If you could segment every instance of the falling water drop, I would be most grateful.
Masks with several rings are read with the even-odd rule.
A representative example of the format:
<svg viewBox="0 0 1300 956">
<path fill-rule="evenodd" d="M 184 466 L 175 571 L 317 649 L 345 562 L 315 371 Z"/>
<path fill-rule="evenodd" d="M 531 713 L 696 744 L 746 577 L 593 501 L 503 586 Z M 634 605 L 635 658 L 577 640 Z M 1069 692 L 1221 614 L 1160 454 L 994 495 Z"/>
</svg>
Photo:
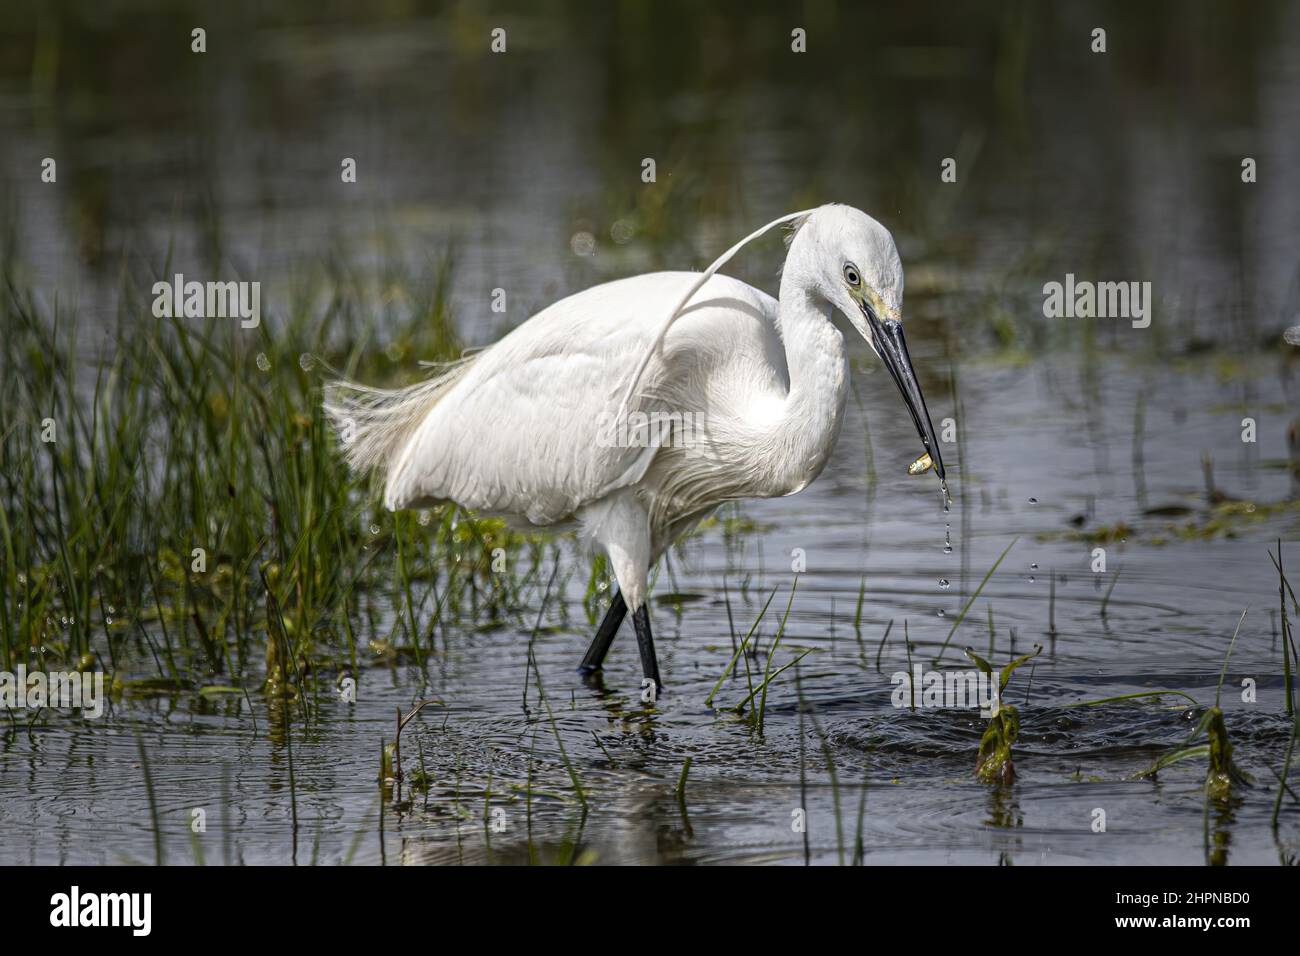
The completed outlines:
<svg viewBox="0 0 1300 956">
<path fill-rule="evenodd" d="M 943 549 L 943 553 L 947 554 L 951 554 L 953 550 L 950 535 L 950 525 L 946 525 L 945 532 L 945 541 Z"/>
<path fill-rule="evenodd" d="M 940 617 L 945 617 L 946 613 L 943 609 L 939 609 L 937 612 L 937 616 Z"/>
<path fill-rule="evenodd" d="M 949 580 L 945 578 L 940 578 L 938 584 L 939 582 L 939 587 L 943 590 L 947 590 L 951 587 Z"/>
<path fill-rule="evenodd" d="M 259 352 L 256 358 L 256 362 L 257 366 L 261 371 L 265 372 L 270 370 L 271 364 L 269 359 L 264 352 Z"/>
</svg>

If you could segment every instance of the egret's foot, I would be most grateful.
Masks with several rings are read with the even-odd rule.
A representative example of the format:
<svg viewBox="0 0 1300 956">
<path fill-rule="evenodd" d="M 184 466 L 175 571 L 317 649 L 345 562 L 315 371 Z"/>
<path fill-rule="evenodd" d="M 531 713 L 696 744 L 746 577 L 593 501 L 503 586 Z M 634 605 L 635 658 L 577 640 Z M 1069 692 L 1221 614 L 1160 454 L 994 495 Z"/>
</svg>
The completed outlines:
<svg viewBox="0 0 1300 956">
<path fill-rule="evenodd" d="M 589 647 L 579 668 L 580 673 L 587 676 L 600 671 L 604 660 L 622 622 L 626 616 L 627 608 L 621 592 L 616 592 L 592 642 Z"/>
<path fill-rule="evenodd" d="M 643 671 L 643 699 L 650 698 L 646 701 L 653 704 L 653 700 L 663 692 L 663 683 L 660 676 L 653 640 L 647 604 L 643 604 L 633 613 L 634 622 Z M 646 683 L 652 681 L 653 685 Z"/>
</svg>

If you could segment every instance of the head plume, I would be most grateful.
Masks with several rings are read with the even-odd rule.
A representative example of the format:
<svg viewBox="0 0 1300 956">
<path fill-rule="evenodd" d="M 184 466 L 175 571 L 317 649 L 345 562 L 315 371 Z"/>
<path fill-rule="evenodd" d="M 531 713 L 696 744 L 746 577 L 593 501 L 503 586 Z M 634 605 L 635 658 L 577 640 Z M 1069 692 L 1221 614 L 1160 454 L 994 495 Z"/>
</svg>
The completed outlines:
<svg viewBox="0 0 1300 956">
<path fill-rule="evenodd" d="M 759 238 L 777 226 L 789 223 L 795 223 L 790 238 L 815 210 L 810 209 L 784 215 L 766 224 L 739 241 L 715 260 L 691 286 L 667 316 L 656 332 L 654 339 L 630 380 L 620 405 L 618 421 L 625 416 L 632 397 L 652 357 L 660 348 L 669 329 L 696 292 L 724 265 L 749 243 Z"/>
</svg>

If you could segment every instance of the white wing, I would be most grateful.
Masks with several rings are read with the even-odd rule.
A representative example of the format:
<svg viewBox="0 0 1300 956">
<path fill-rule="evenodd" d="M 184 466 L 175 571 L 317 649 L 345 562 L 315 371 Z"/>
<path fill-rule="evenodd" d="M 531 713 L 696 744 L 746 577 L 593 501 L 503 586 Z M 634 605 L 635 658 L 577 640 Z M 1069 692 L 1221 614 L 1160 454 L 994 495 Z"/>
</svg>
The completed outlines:
<svg viewBox="0 0 1300 956">
<path fill-rule="evenodd" d="M 699 281 L 699 273 L 654 273 L 597 286 L 555 303 L 473 358 L 439 393 L 419 424 L 391 449 L 385 504 L 393 510 L 443 498 L 489 513 L 525 516 L 538 525 L 564 520 L 582 505 L 641 479 L 658 449 L 616 447 L 610 430 L 631 377 L 644 366 L 630 410 L 652 409 L 657 393 L 700 394 L 701 408 L 709 399 L 709 379 L 732 369 L 784 369 L 784 355 L 774 328 L 776 300 L 744 283 L 724 276 L 711 276 L 668 330 L 663 328 L 665 312 Z"/>
</svg>

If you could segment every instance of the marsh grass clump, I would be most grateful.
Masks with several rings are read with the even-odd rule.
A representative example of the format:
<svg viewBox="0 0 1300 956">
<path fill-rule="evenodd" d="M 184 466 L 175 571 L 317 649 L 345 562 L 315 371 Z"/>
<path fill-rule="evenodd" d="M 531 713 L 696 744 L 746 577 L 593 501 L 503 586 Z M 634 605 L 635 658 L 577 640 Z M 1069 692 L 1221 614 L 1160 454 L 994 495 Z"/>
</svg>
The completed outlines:
<svg viewBox="0 0 1300 956">
<path fill-rule="evenodd" d="M 1009 786 L 1015 779 L 1012 749 L 1018 738 L 1020 726 L 1018 711 L 1014 706 L 1004 703 L 1004 692 L 1015 669 L 1042 653 L 1042 645 L 1035 645 L 1031 652 L 1014 659 L 1004 666 L 995 679 L 991 664 L 968 647 L 964 650 L 966 654 L 987 677 L 997 681 L 997 692 L 993 701 L 989 721 L 980 740 L 976 763 L 976 775 L 981 781 Z"/>
<path fill-rule="evenodd" d="M 1287 608 L 1287 596 L 1290 595 L 1292 611 L 1300 618 L 1300 604 L 1284 570 L 1281 539 L 1277 543 L 1277 553 L 1275 557 L 1270 551 L 1270 559 L 1278 572 L 1279 582 L 1278 587 L 1281 628 L 1285 702 L 1287 715 L 1295 716 L 1296 712 L 1294 701 L 1294 667 L 1300 663 L 1294 639 L 1293 630 Z"/>
<path fill-rule="evenodd" d="M 1232 651 L 1247 613 L 1242 611 L 1226 651 L 1217 687 L 1214 705 L 1201 711 L 1194 730 L 1185 741 L 1162 754 L 1150 767 L 1138 773 L 1137 778 L 1153 777 L 1170 765 L 1189 759 L 1207 758 L 1207 773 L 1204 786 L 1207 804 L 1210 800 L 1223 801 L 1230 797 L 1235 786 L 1251 786 L 1253 779 L 1234 762 L 1233 747 L 1221 705 L 1221 693 Z M 1201 707 L 1194 697 L 1180 691 L 1154 690 L 1080 702 L 1071 706 L 1097 706 L 1110 703 L 1177 696 L 1184 698 L 1195 708 Z"/>
<path fill-rule="evenodd" d="M 322 693 L 315 669 L 348 665 L 354 674 L 363 657 L 408 658 L 420 664 L 436 651 L 437 627 L 448 620 L 486 628 L 510 621 L 548 556 L 544 544 L 509 533 L 500 522 L 470 517 L 449 505 L 421 513 L 387 514 L 345 468 L 321 414 L 320 388 L 334 366 L 379 383 L 413 376 L 418 359 L 444 360 L 460 353 L 449 316 L 450 259 L 434 262 L 432 275 L 415 275 L 382 262 L 368 278 L 334 259 L 307 268 L 251 329 L 233 320 L 156 317 L 146 291 L 154 276 L 128 274 L 121 287 L 117 315 L 91 331 L 90 320 L 28 288 L 12 245 L 0 245 L 0 669 L 103 668 L 117 692 L 157 693 L 235 685 L 304 703 Z M 504 552 L 507 574 L 492 565 Z"/>
<path fill-rule="evenodd" d="M 1226 800 L 1231 794 L 1233 786 L 1250 786 L 1253 781 L 1248 774 L 1238 768 L 1233 759 L 1233 747 L 1229 737 L 1221 704 L 1221 693 L 1232 651 L 1248 611 L 1243 609 L 1227 648 L 1216 692 L 1215 704 L 1202 714 L 1192 735 L 1185 744 L 1166 755 L 1167 763 L 1188 756 L 1204 755 L 1208 760 L 1205 790 L 1207 800 Z M 1203 735 L 1205 740 L 1204 744 L 1196 743 Z"/>
<path fill-rule="evenodd" d="M 1249 786 L 1253 782 L 1250 776 L 1236 765 L 1233 759 L 1233 747 L 1228 734 L 1222 710 L 1216 705 L 1203 712 L 1193 732 L 1187 741 L 1165 753 L 1148 769 L 1140 773 L 1139 777 L 1154 776 L 1162 769 L 1181 760 L 1206 757 L 1208 761 L 1205 791 L 1210 800 L 1225 800 L 1231 795 L 1233 786 Z"/>
<path fill-rule="evenodd" d="M 1284 793 L 1289 792 L 1296 796 L 1287 783 L 1297 740 L 1300 736 L 1300 712 L 1294 707 L 1293 671 L 1292 662 L 1297 659 L 1292 627 L 1287 609 L 1287 595 L 1291 597 L 1291 609 L 1300 619 L 1300 604 L 1284 570 L 1281 540 L 1277 541 L 1277 554 L 1270 557 L 1279 574 L 1279 598 L 1282 633 L 1282 648 L 1284 668 L 1284 687 L 1286 712 L 1292 719 L 1292 727 L 1281 770 L 1273 772 L 1278 779 L 1278 786 L 1271 817 L 1271 826 L 1276 833 Z"/>
<path fill-rule="evenodd" d="M 1217 703 L 1202 713 L 1192 734 L 1184 743 L 1168 751 L 1155 761 L 1152 767 L 1138 774 L 1138 778 L 1147 777 L 1155 778 L 1159 771 L 1172 764 L 1186 759 L 1207 758 L 1207 772 L 1203 787 L 1204 844 L 1207 864 L 1221 865 L 1227 862 L 1227 846 L 1218 839 L 1211 840 L 1210 813 L 1211 805 L 1228 806 L 1234 795 L 1234 788 L 1250 787 L 1253 782 L 1251 777 L 1237 766 L 1233 758 L 1233 747 L 1229 737 L 1223 712 Z"/>
</svg>

